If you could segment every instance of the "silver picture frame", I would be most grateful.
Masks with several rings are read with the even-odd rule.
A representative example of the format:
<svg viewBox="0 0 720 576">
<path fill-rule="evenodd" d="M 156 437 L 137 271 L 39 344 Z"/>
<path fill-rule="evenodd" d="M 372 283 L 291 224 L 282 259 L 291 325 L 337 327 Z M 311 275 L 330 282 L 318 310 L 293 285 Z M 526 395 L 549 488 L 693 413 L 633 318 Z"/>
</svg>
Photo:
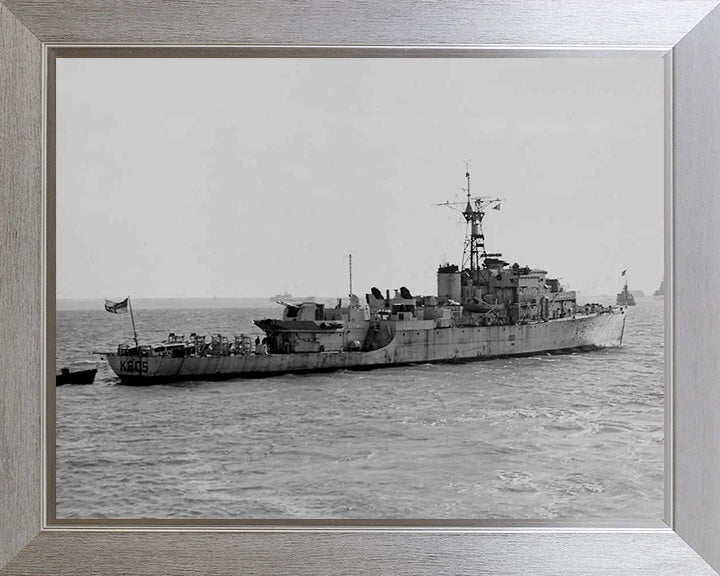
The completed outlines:
<svg viewBox="0 0 720 576">
<path fill-rule="evenodd" d="M 720 229 L 715 222 L 720 211 L 720 99 L 720 11 L 717 0 L 618 1 L 609 3 L 502 0 L 491 2 L 351 2 L 263 3 L 214 1 L 64 1 L 0 0 L 0 244 L 0 366 L 0 574 L 228 574 L 447 573 L 512 574 L 714 574 L 720 567 L 720 444 L 720 341 L 716 336 L 720 307 L 714 295 L 720 282 L 720 266 L 715 266 Z M 46 384 L 46 361 L 54 356 L 54 342 L 46 336 L 45 320 L 53 317 L 47 271 L 54 269 L 54 254 L 44 242 L 53 236 L 53 204 L 46 191 L 53 178 L 54 141 L 46 136 L 52 116 L 52 84 L 47 82 L 54 58 L 61 50 L 98 51 L 120 48 L 143 57 L 160 48 L 195 57 L 222 48 L 286 55 L 325 55 L 504 57 L 542 57 L 639 55 L 665 59 L 666 111 L 666 417 L 665 524 L 657 526 L 511 522 L 487 523 L 400 522 L 189 525 L 134 521 L 62 525 L 54 520 L 47 476 L 52 469 L 53 396 Z"/>
</svg>

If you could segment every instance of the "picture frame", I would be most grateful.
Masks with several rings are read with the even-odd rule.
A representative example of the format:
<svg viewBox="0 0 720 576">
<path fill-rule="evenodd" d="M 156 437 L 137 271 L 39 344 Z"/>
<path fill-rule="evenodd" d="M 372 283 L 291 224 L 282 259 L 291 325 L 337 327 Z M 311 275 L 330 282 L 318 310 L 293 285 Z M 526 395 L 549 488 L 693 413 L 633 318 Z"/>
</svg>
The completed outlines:
<svg viewBox="0 0 720 576">
<path fill-rule="evenodd" d="M 180 573 L 444 573 L 525 574 L 529 565 L 535 574 L 713 574 L 720 566 L 720 434 L 719 345 L 715 336 L 720 307 L 710 296 L 720 282 L 720 273 L 712 264 L 720 233 L 712 218 L 720 207 L 715 183 L 720 181 L 720 163 L 713 162 L 720 135 L 720 58 L 720 12 L 717 1 L 628 1 L 598 5 L 586 0 L 572 3 L 504 1 L 459 3 L 449 7 L 434 2 L 309 4 L 204 2 L 109 2 L 3 0 L 0 4 L 0 80 L 0 121 L 4 157 L 0 163 L 0 287 L 2 382 L 0 414 L 0 574 Z M 201 46 L 232 45 L 276 50 L 278 56 L 324 50 L 326 54 L 423 55 L 451 50 L 455 56 L 596 56 L 642 54 L 666 60 L 666 345 L 671 352 L 666 368 L 666 527 L 514 522 L 457 525 L 396 523 L 373 526 L 341 524 L 278 526 L 175 526 L 129 521 L 120 524 L 59 526 L 48 522 L 46 431 L 54 425 L 43 383 L 45 364 L 55 345 L 44 338 L 45 291 L 44 268 L 54 266 L 54 254 L 44 251 L 44 240 L 54 232 L 42 223 L 52 207 L 44 202 L 45 181 L 53 176 L 44 163 L 54 156 L 53 141 L 46 139 L 47 97 L 46 73 L 53 48 L 102 49 L 107 46 L 147 46 L 193 45 L 187 56 L 203 54 Z"/>
</svg>

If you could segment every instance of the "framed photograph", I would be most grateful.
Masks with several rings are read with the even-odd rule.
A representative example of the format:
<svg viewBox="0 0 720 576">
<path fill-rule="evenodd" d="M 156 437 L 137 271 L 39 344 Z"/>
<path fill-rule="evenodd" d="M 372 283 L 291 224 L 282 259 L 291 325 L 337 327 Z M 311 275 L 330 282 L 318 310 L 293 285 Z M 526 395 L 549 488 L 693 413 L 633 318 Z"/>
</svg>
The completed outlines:
<svg viewBox="0 0 720 576">
<path fill-rule="evenodd" d="M 123 58 L 82 58 L 56 49 L 54 62 L 56 103 L 48 122 L 56 127 L 55 252 L 55 358 L 48 358 L 55 399 L 55 463 L 47 496 L 52 522 L 124 519 L 320 521 L 446 521 L 531 520 L 634 521 L 661 524 L 663 513 L 664 228 L 663 223 L 663 61 L 649 58 L 270 58 L 226 51 L 218 58 Z M 471 150 L 469 162 L 456 159 Z"/>
<path fill-rule="evenodd" d="M 439 7 L 424 4 L 417 30 L 406 34 L 382 19 L 383 7 L 362 15 L 365 26 L 344 26 L 355 7 L 296 20 L 283 8 L 274 24 L 262 23 L 270 8 L 205 5 L 190 33 L 190 10 L 168 32 L 128 11 L 96 18 L 76 7 L 57 20 L 23 2 L 0 3 L 0 31 L 9 56 L 2 61 L 3 139 L 11 143 L 3 171 L 3 246 L 6 382 L 3 392 L 2 482 L 2 573 L 189 572 L 315 573 L 358 572 L 522 574 L 529 562 L 541 573 L 713 574 L 717 566 L 720 470 L 716 447 L 714 322 L 720 307 L 707 297 L 719 275 L 710 264 L 716 239 L 713 161 L 720 115 L 713 96 L 720 80 L 714 53 L 720 17 L 714 3 L 613 6 L 612 14 L 542 5 L 493 25 L 513 4 L 449 9 L 450 28 L 434 25 Z M 563 22 L 562 43 L 547 29 L 526 26 L 533 20 Z"/>
</svg>

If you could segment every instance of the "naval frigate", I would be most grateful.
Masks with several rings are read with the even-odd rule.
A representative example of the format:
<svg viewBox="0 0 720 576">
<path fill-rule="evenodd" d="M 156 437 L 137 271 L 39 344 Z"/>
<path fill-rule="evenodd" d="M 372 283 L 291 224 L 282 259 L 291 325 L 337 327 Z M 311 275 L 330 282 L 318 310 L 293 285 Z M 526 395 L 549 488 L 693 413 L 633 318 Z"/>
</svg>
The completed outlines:
<svg viewBox="0 0 720 576">
<path fill-rule="evenodd" d="M 545 270 L 504 262 L 502 254 L 486 252 L 483 222 L 488 210 L 499 209 L 502 199 L 470 196 L 470 174 L 467 170 L 466 200 L 439 204 L 457 209 L 465 219 L 466 229 L 461 266 L 444 262 L 437 270 L 437 295 L 415 296 L 405 287 L 383 293 L 375 287 L 362 299 L 352 292 L 352 272 L 348 299 L 339 299 L 335 307 L 316 302 L 277 302 L 284 307 L 282 318 L 266 318 L 253 321 L 264 334 L 242 334 L 231 337 L 219 334 L 203 336 L 193 332 L 188 338 L 173 333 L 158 345 L 139 345 L 136 333 L 134 345 L 126 343 L 106 355 L 109 365 L 124 384 L 147 384 L 184 380 L 210 380 L 347 369 L 364 369 L 421 363 L 471 361 L 500 357 L 581 351 L 622 345 L 625 318 L 624 306 L 578 305 L 575 291 L 565 290 L 558 279 L 549 277 Z"/>
</svg>

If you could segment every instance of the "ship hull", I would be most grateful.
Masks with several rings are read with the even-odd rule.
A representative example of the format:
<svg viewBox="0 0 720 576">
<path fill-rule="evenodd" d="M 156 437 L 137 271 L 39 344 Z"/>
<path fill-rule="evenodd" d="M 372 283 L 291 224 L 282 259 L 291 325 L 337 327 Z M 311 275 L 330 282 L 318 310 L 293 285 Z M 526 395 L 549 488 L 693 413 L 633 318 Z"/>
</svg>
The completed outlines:
<svg viewBox="0 0 720 576">
<path fill-rule="evenodd" d="M 451 362 L 479 360 L 510 356 L 524 356 L 543 353 L 558 353 L 618 346 L 622 343 L 625 315 L 621 312 L 506 326 L 456 327 L 420 329 L 409 323 L 397 322 L 394 337 L 386 347 L 371 351 L 323 352 L 233 356 L 213 356 L 174 358 L 107 355 L 109 365 L 124 383 L 145 385 L 163 382 L 190 380 L 213 380 L 277 375 L 281 374 L 330 371 L 341 369 L 362 369 L 430 362 Z"/>
</svg>

